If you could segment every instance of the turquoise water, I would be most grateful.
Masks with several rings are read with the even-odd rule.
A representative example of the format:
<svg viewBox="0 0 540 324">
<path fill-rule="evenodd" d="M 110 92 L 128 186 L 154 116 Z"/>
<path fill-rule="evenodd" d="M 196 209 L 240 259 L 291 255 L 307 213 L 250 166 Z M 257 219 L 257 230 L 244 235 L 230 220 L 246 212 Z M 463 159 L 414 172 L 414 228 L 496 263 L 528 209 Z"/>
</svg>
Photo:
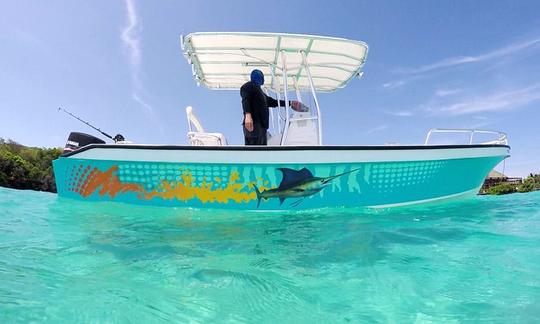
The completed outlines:
<svg viewBox="0 0 540 324">
<path fill-rule="evenodd" d="M 48 193 L 0 189 L 0 322 L 168 322 L 301 322 L 324 323 L 363 322 L 522 322 L 536 322 L 540 316 L 540 192 L 496 197 L 479 197 L 471 201 L 441 205 L 378 211 L 362 210 L 322 210 L 299 213 L 265 213 L 157 208 L 108 203 L 73 202 Z"/>
</svg>

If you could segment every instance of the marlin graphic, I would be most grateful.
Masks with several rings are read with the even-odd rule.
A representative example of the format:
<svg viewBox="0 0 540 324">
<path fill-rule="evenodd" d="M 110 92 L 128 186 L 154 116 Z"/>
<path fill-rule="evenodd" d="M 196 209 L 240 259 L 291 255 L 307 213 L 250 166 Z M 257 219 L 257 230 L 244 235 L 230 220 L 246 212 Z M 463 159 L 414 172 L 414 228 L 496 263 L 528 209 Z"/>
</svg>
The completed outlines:
<svg viewBox="0 0 540 324">
<path fill-rule="evenodd" d="M 314 195 L 322 190 L 333 180 L 344 175 L 357 171 L 360 169 L 355 169 L 335 175 L 326 177 L 315 177 L 307 168 L 303 168 L 300 170 L 296 170 L 288 168 L 278 168 L 277 170 L 282 171 L 282 180 L 280 184 L 277 188 L 261 191 L 254 185 L 258 200 L 257 207 L 258 208 L 262 199 L 267 200 L 271 198 L 279 198 L 281 206 L 286 198 L 301 198 L 290 205 L 292 206 L 297 206 L 305 198 Z"/>
</svg>

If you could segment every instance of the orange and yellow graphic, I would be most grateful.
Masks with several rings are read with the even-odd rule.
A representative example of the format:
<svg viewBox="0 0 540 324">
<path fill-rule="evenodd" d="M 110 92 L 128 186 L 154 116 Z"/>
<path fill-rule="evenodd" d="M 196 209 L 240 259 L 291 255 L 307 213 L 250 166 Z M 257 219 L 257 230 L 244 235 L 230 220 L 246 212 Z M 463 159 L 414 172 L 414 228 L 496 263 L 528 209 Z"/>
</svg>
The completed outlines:
<svg viewBox="0 0 540 324">
<path fill-rule="evenodd" d="M 87 197 L 97 191 L 100 196 L 109 195 L 112 199 L 119 193 L 132 192 L 136 192 L 140 193 L 144 192 L 143 187 L 137 184 L 129 183 L 122 183 L 116 174 L 119 166 L 113 166 L 104 172 L 101 171 L 95 168 L 89 173 L 88 172 L 91 167 L 87 166 L 79 177 L 75 187 L 71 190 L 80 193 L 82 197 Z M 80 166 L 78 170 L 82 170 L 82 166 Z"/>
<path fill-rule="evenodd" d="M 182 175 L 182 181 L 172 182 L 165 180 L 154 190 L 145 194 L 146 199 L 150 199 L 154 197 L 160 197 L 164 199 L 176 199 L 184 201 L 190 200 L 195 198 L 204 203 L 211 202 L 228 203 L 229 199 L 237 203 L 246 202 L 256 199 L 256 194 L 254 191 L 248 192 L 242 191 L 246 186 L 250 188 L 253 186 L 253 183 L 243 184 L 238 182 L 239 178 L 239 173 L 235 171 L 230 174 L 227 184 L 223 187 L 220 186 L 222 182 L 221 178 L 216 177 L 214 182 L 208 182 L 204 180 L 199 187 L 193 185 L 193 177 L 188 171 Z"/>
<path fill-rule="evenodd" d="M 213 181 L 207 181 L 205 177 L 199 185 L 195 185 L 195 180 L 189 170 L 183 172 L 179 181 L 173 181 L 163 180 L 151 190 L 146 191 L 142 185 L 135 183 L 123 183 L 117 174 L 119 167 L 115 165 L 104 171 L 94 168 L 90 171 L 90 165 L 83 169 L 83 165 L 79 167 L 71 177 L 77 179 L 69 185 L 69 189 L 80 194 L 81 196 L 86 197 L 96 193 L 100 196 L 107 195 L 113 199 L 118 193 L 136 192 L 139 199 L 149 200 L 157 197 L 168 200 L 176 199 L 183 201 L 197 199 L 203 203 L 211 202 L 224 203 L 231 201 L 238 203 L 246 203 L 258 198 L 253 188 L 257 181 L 253 181 L 246 183 L 240 183 L 240 174 L 236 171 L 231 172 L 225 184 L 221 177 L 215 177 Z M 267 189 L 264 185 L 259 187 L 263 189 Z"/>
</svg>

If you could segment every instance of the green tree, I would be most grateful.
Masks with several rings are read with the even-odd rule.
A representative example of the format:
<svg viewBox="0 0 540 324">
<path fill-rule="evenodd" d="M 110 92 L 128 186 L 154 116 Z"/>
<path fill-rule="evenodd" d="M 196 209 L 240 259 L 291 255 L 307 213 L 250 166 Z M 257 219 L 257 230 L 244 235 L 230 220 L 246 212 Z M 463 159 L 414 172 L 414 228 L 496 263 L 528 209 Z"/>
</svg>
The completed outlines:
<svg viewBox="0 0 540 324">
<path fill-rule="evenodd" d="M 35 190 L 56 192 L 56 189 L 52 167 L 52 161 L 58 157 L 63 151 L 58 148 L 42 148 L 26 147 L 10 140 L 0 139 L 0 186 L 8 187 L 18 189 L 31 189 Z"/>
<path fill-rule="evenodd" d="M 519 186 L 520 185 L 508 183 L 503 183 L 501 184 L 495 185 L 491 187 L 486 190 L 486 194 L 493 195 L 500 195 L 518 192 Z"/>
</svg>

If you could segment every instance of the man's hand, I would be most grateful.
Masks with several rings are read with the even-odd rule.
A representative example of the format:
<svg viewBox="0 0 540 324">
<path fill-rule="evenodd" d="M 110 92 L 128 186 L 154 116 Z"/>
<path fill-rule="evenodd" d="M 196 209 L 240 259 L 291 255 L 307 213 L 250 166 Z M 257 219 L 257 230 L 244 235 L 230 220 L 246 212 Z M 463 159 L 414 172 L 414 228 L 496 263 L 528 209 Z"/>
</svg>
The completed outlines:
<svg viewBox="0 0 540 324">
<path fill-rule="evenodd" d="M 246 129 L 250 132 L 253 132 L 254 127 L 253 125 L 253 121 L 252 117 L 250 113 L 246 113 L 245 116 L 244 121 L 244 125 Z"/>
<path fill-rule="evenodd" d="M 294 100 L 293 99 L 290 103 L 292 109 L 298 112 L 305 112 L 309 111 L 309 107 L 308 107 L 302 103 L 298 101 Z"/>
</svg>

